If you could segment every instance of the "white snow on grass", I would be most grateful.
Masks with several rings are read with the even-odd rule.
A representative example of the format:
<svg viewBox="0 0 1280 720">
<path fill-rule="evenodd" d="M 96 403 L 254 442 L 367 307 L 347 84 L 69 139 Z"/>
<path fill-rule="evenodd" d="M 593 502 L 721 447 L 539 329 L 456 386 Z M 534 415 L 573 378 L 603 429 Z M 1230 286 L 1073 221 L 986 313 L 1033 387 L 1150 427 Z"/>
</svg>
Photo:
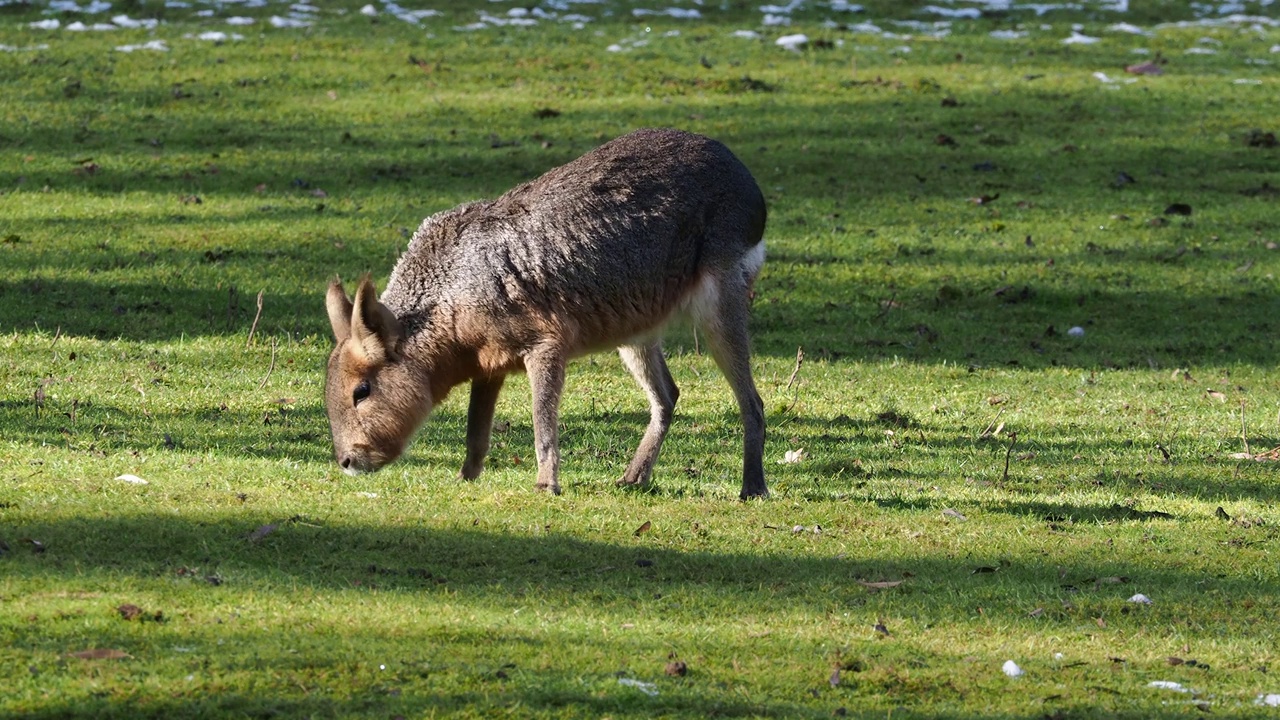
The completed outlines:
<svg viewBox="0 0 1280 720">
<path fill-rule="evenodd" d="M 144 28 L 147 29 L 153 29 L 158 26 L 159 21 L 155 19 L 131 19 L 128 15 L 117 15 L 111 18 L 111 22 L 116 26 L 121 28 L 134 29 Z"/>
<path fill-rule="evenodd" d="M 271 25 L 276 28 L 303 28 L 310 27 L 312 22 L 292 17 L 283 17 L 274 15 L 268 19 Z"/>
<path fill-rule="evenodd" d="M 935 14 L 943 17 L 977 19 L 982 16 L 982 10 L 975 8 L 948 8 L 932 5 L 928 5 L 920 9 L 921 12 Z"/>
<path fill-rule="evenodd" d="M 91 25 L 87 25 L 80 21 L 76 21 L 67 25 L 64 29 L 74 32 L 97 31 L 113 31 L 118 29 L 115 25 L 108 23 L 95 23 Z"/>
<path fill-rule="evenodd" d="M 793 0 L 786 5 L 763 5 L 758 8 L 760 12 L 767 14 L 784 14 L 788 15 L 802 6 L 802 0 Z"/>
<path fill-rule="evenodd" d="M 206 31 L 196 35 L 187 34 L 183 36 L 186 38 L 217 43 L 223 43 L 230 40 L 235 41 L 243 40 L 245 36 L 235 33 L 229 34 L 219 31 Z"/>
<path fill-rule="evenodd" d="M 696 9 L 670 8 L 662 10 L 653 10 L 642 8 L 636 8 L 631 11 L 634 17 L 652 16 L 667 16 L 682 19 L 698 19 L 702 17 L 701 12 Z"/>
<path fill-rule="evenodd" d="M 100 0 L 93 0 L 83 7 L 73 0 L 50 0 L 45 11 L 48 14 L 63 12 L 94 14 L 105 12 L 111 8 L 111 3 Z"/>
<path fill-rule="evenodd" d="M 779 37 L 775 42 L 777 46 L 792 52 L 799 52 L 809 41 L 808 37 L 804 34 L 792 34 Z"/>
<path fill-rule="evenodd" d="M 412 24 L 420 24 L 424 18 L 440 16 L 442 12 L 432 9 L 409 10 L 393 2 L 383 2 L 386 12 L 405 22 Z M 376 16 L 379 11 L 371 5 L 367 5 L 359 11 L 366 16 Z M 372 14 L 367 11 L 371 10 Z"/>
<path fill-rule="evenodd" d="M 1081 33 L 1079 31 L 1073 30 L 1071 36 L 1062 40 L 1062 44 L 1093 44 L 1100 42 L 1100 38 L 1088 36 Z"/>
<path fill-rule="evenodd" d="M 162 52 L 168 52 L 170 49 L 163 40 L 154 40 L 141 44 L 137 44 L 117 46 L 115 50 L 121 52 L 130 53 L 139 50 L 146 50 Z"/>
<path fill-rule="evenodd" d="M 1208 18 L 1191 21 L 1183 21 L 1164 23 L 1156 26 L 1157 29 L 1174 28 L 1220 27 L 1246 24 L 1273 27 L 1280 27 L 1280 20 L 1262 16 L 1255 16 L 1240 14 L 1232 14 L 1222 18 Z"/>
<path fill-rule="evenodd" d="M 1183 693 L 1188 693 L 1193 691 L 1177 682 L 1157 680 L 1148 683 L 1148 687 L 1156 689 L 1163 689 Z"/>
<path fill-rule="evenodd" d="M 1143 36 L 1151 36 L 1153 33 L 1133 24 L 1123 22 L 1113 24 L 1107 28 L 1107 31 L 1125 33 Z"/>
</svg>

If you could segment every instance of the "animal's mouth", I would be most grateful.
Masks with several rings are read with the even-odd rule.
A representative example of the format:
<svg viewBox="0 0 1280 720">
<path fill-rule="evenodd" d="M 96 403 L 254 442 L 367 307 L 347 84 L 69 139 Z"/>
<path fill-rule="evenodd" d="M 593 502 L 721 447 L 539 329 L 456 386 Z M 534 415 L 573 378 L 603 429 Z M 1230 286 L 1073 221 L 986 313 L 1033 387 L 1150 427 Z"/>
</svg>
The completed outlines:
<svg viewBox="0 0 1280 720">
<path fill-rule="evenodd" d="M 376 471 L 386 463 L 379 458 L 362 451 L 358 447 L 345 454 L 337 455 L 336 460 L 344 473 L 350 476 L 355 476 Z"/>
</svg>

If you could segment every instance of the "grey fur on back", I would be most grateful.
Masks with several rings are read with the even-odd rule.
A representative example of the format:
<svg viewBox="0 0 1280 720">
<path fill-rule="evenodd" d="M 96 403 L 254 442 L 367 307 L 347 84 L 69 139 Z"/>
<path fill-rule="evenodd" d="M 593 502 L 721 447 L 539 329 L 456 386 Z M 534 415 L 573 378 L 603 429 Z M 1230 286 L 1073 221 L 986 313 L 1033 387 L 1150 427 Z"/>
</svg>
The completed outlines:
<svg viewBox="0 0 1280 720">
<path fill-rule="evenodd" d="M 493 200 L 470 203 L 425 219 L 391 275 L 381 300 L 403 321 L 410 339 L 427 321 L 428 314 L 480 305 L 496 315 L 493 330 L 521 333 L 500 320 L 526 314 L 541 318 L 553 312 L 557 323 L 571 317 L 579 327 L 558 329 L 578 336 L 564 338 L 575 354 L 615 344 L 659 325 L 676 309 L 673 299 L 684 296 L 698 281 L 703 267 L 735 262 L 762 239 L 766 216 L 764 198 L 750 173 L 724 145 L 708 138 L 676 130 L 649 128 L 620 137 Z M 538 340 L 531 336 L 503 338 L 518 345 Z"/>
</svg>

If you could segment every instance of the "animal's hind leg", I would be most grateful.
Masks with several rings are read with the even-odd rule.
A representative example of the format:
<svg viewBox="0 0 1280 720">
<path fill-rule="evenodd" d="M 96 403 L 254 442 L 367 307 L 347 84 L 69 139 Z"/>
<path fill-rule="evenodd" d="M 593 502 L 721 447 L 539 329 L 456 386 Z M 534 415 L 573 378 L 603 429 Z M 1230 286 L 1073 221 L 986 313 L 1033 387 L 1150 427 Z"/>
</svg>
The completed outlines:
<svg viewBox="0 0 1280 720">
<path fill-rule="evenodd" d="M 763 470 L 763 454 L 765 435 L 763 404 L 752 378 L 750 344 L 748 329 L 749 306 L 748 295 L 756 268 L 741 268 L 751 272 L 738 272 L 736 268 L 726 276 L 707 280 L 705 303 L 694 318 L 707 336 L 714 359 L 730 384 L 739 407 L 744 430 L 742 499 L 768 496 Z"/>
<path fill-rule="evenodd" d="M 619 353 L 624 363 L 645 393 L 650 402 L 651 418 L 636 452 L 625 473 L 618 484 L 640 486 L 647 484 L 671 422 L 674 409 L 679 393 L 665 361 L 660 343 L 656 342 L 646 345 L 634 345 L 619 347 Z"/>
</svg>

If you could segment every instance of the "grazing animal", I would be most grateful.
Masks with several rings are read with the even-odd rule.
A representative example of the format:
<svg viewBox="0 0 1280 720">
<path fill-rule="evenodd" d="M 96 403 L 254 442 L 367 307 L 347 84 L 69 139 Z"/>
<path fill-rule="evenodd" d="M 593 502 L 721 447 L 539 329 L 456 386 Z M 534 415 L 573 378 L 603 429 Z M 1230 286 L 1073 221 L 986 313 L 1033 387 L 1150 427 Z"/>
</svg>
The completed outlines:
<svg viewBox="0 0 1280 720">
<path fill-rule="evenodd" d="M 768 495 L 762 461 L 765 432 L 763 406 L 752 378 L 748 321 L 751 287 L 764 261 L 765 201 L 749 170 L 721 142 L 671 129 L 645 129 L 622 136 L 493 200 L 469 203 L 424 219 L 393 271 L 381 299 L 368 276 L 360 282 L 352 302 L 338 279 L 328 286 L 326 305 L 336 342 L 328 362 L 325 397 L 337 463 L 350 474 L 376 470 L 396 459 L 427 415 L 457 384 L 471 382 L 463 479 L 479 476 L 489 447 L 496 400 L 507 373 L 526 371 L 532 392 L 538 488 L 559 494 L 558 409 L 569 359 L 613 346 L 648 397 L 652 418 L 619 485 L 646 485 L 671 421 L 678 393 L 661 350 L 661 330 L 680 312 L 693 318 L 734 392 L 744 428 L 742 498 Z"/>
</svg>

